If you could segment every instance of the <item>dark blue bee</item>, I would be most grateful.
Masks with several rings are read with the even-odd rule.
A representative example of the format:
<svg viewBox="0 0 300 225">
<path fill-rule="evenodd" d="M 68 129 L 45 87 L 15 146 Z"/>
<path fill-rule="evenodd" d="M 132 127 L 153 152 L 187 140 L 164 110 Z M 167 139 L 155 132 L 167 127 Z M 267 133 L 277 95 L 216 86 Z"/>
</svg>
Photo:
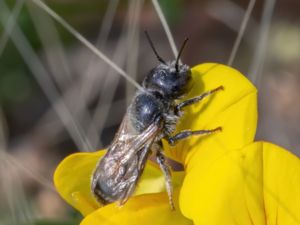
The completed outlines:
<svg viewBox="0 0 300 225">
<path fill-rule="evenodd" d="M 116 135 L 105 155 L 99 162 L 94 172 L 92 179 L 92 192 L 101 204 L 107 204 L 112 202 L 119 201 L 120 205 L 124 204 L 132 194 L 143 171 L 146 161 L 151 153 L 155 154 L 157 162 L 165 176 L 166 182 L 166 188 L 172 209 L 174 209 L 172 194 L 172 186 L 170 169 L 166 162 L 163 152 L 161 140 L 166 139 L 171 145 L 175 145 L 177 141 L 188 137 L 192 135 L 200 135 L 213 133 L 221 129 L 220 127 L 210 130 L 200 130 L 194 131 L 186 130 L 173 135 L 176 125 L 182 114 L 182 109 L 187 106 L 198 102 L 205 97 L 217 91 L 222 89 L 222 86 L 203 94 L 176 104 L 175 100 L 179 99 L 188 92 L 191 86 L 191 71 L 188 65 L 179 63 L 180 56 L 186 44 L 188 39 L 185 40 L 175 61 L 165 62 L 157 53 L 147 32 L 145 32 L 149 42 L 160 64 L 149 72 L 142 84 L 143 89 L 138 91 L 132 101 Z"/>
</svg>

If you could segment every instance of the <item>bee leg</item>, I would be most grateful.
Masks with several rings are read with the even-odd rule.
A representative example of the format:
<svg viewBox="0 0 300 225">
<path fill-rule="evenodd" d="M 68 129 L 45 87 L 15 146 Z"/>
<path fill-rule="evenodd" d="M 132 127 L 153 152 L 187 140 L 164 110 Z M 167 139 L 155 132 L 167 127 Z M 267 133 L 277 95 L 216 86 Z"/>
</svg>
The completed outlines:
<svg viewBox="0 0 300 225">
<path fill-rule="evenodd" d="M 185 107 L 196 103 L 200 101 L 204 98 L 218 91 L 223 90 L 224 90 L 224 87 L 222 86 L 220 86 L 216 88 L 206 92 L 200 95 L 190 99 L 188 99 L 180 103 L 175 106 L 175 113 L 176 115 L 180 115 L 181 110 Z"/>
<path fill-rule="evenodd" d="M 171 137 L 167 138 L 169 144 L 173 146 L 174 145 L 175 145 L 177 141 L 188 138 L 188 137 L 196 135 L 206 135 L 214 133 L 220 131 L 222 131 L 222 129 L 221 127 L 217 127 L 217 128 L 209 130 L 198 130 L 194 131 L 186 130 L 182 131 Z"/>
<path fill-rule="evenodd" d="M 156 151 L 156 160 L 160 167 L 165 177 L 166 187 L 167 193 L 169 198 L 170 206 L 171 204 L 171 209 L 174 210 L 175 208 L 173 200 L 173 189 L 171 175 L 170 169 L 168 165 L 167 164 L 165 157 L 160 149 Z"/>
</svg>

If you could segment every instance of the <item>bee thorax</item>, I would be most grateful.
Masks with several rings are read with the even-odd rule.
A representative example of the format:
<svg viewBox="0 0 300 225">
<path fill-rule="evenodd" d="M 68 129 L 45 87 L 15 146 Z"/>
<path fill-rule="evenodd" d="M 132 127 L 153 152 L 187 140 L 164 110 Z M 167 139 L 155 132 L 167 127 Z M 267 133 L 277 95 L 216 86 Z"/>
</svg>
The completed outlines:
<svg viewBox="0 0 300 225">
<path fill-rule="evenodd" d="M 141 132 L 145 130 L 148 126 L 154 122 L 157 117 L 162 116 L 163 110 L 163 105 L 161 101 L 155 96 L 150 93 L 144 92 L 138 92 L 128 110 L 129 110 L 130 119 L 132 123 L 132 125 L 136 130 L 137 132 Z"/>
<path fill-rule="evenodd" d="M 164 126 L 164 130 L 163 130 L 165 135 L 169 136 L 171 134 L 175 131 L 177 123 L 178 123 L 179 117 L 176 115 L 171 113 L 168 113 L 164 114 L 164 122 L 165 120 Z"/>
</svg>

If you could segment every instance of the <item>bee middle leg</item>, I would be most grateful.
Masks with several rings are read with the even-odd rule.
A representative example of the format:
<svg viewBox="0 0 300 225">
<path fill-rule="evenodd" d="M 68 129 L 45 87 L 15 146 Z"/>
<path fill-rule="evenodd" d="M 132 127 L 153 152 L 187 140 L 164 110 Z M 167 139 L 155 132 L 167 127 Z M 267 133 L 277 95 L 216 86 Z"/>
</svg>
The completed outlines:
<svg viewBox="0 0 300 225">
<path fill-rule="evenodd" d="M 165 177 L 166 189 L 171 207 L 172 210 L 176 209 L 175 208 L 173 200 L 173 190 L 171 174 L 170 168 L 167 163 L 166 160 L 166 159 L 162 152 L 161 143 L 160 144 L 156 143 L 155 146 L 156 155 L 155 155 L 157 163 L 158 163 Z"/>
<path fill-rule="evenodd" d="M 194 131 L 186 130 L 180 132 L 171 137 L 168 137 L 167 140 L 169 144 L 173 146 L 175 145 L 177 141 L 188 138 L 188 137 L 198 135 L 207 135 L 220 131 L 222 131 L 222 128 L 220 127 L 216 127 L 218 128 L 207 130 L 198 130 Z"/>
<path fill-rule="evenodd" d="M 187 106 L 194 104 L 200 101 L 206 97 L 218 91 L 223 90 L 224 90 L 224 87 L 222 86 L 220 86 L 216 88 L 206 92 L 200 95 L 190 99 L 188 99 L 180 103 L 175 106 L 175 114 L 180 115 L 182 109 Z"/>
</svg>

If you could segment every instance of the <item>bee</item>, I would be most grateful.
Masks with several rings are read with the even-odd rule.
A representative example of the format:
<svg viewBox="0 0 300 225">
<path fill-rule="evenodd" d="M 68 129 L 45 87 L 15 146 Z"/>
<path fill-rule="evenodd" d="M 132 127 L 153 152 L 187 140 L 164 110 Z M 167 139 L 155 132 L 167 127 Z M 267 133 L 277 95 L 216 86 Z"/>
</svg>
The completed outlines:
<svg viewBox="0 0 300 225">
<path fill-rule="evenodd" d="M 147 32 L 145 32 L 147 38 L 154 53 L 160 64 L 154 68 L 147 74 L 142 83 L 142 90 L 138 90 L 129 106 L 117 133 L 104 156 L 98 163 L 92 176 L 91 189 L 93 194 L 100 203 L 106 204 L 118 201 L 120 205 L 125 204 L 128 199 L 133 193 L 145 166 L 147 160 L 152 152 L 165 177 L 166 188 L 171 208 L 174 209 L 172 193 L 173 192 L 170 169 L 163 152 L 162 143 L 162 139 L 167 140 L 170 145 L 175 145 L 177 141 L 187 138 L 193 135 L 200 135 L 211 134 L 222 129 L 219 127 L 209 130 L 185 130 L 173 135 L 177 124 L 183 114 L 183 108 L 198 102 L 205 97 L 223 88 L 222 86 L 218 87 L 199 96 L 177 103 L 191 88 L 191 71 L 188 65 L 180 63 L 180 57 L 188 39 L 184 40 L 176 59 L 170 62 L 165 62 L 158 54 Z"/>
</svg>

